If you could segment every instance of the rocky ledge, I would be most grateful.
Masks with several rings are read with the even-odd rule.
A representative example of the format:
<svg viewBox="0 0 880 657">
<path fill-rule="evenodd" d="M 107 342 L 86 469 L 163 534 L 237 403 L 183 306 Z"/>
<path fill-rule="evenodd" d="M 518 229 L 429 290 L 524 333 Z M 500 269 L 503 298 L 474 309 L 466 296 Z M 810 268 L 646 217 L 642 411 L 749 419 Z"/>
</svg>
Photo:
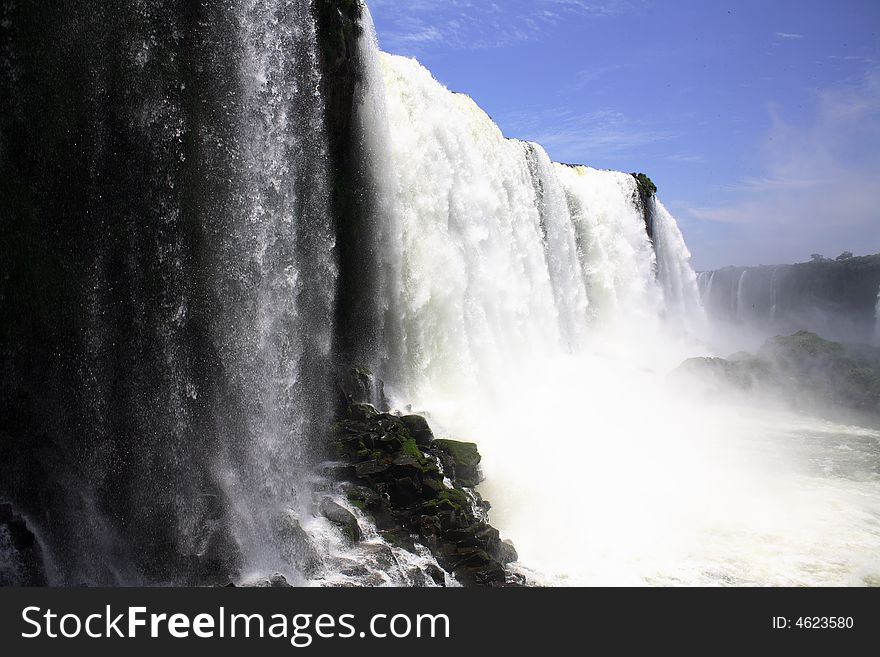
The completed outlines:
<svg viewBox="0 0 880 657">
<path fill-rule="evenodd" d="M 380 411 L 372 404 L 352 402 L 345 409 L 343 418 L 334 425 L 333 446 L 340 463 L 338 474 L 343 481 L 348 500 L 372 517 L 378 530 L 390 543 L 409 550 L 418 542 L 429 548 L 441 566 L 465 586 L 501 586 L 523 584 L 505 567 L 518 559 L 513 544 L 501 540 L 499 532 L 488 523 L 489 504 L 473 489 L 480 481 L 480 456 L 476 444 L 436 439 L 426 419 L 418 415 L 398 415 Z M 341 526 L 345 524 L 341 514 L 335 513 Z M 357 534 L 351 533 L 350 540 L 357 540 Z"/>
<path fill-rule="evenodd" d="M 861 414 L 874 423 L 880 415 L 880 348 L 864 345 L 845 344 L 826 340 L 809 331 L 800 331 L 790 336 L 778 336 L 766 341 L 756 354 L 740 352 L 727 359 L 713 358 L 697 358 L 686 361 L 673 373 L 673 377 L 697 377 L 704 385 L 728 387 L 758 395 L 775 395 L 800 411 L 828 413 L 847 411 Z"/>
</svg>

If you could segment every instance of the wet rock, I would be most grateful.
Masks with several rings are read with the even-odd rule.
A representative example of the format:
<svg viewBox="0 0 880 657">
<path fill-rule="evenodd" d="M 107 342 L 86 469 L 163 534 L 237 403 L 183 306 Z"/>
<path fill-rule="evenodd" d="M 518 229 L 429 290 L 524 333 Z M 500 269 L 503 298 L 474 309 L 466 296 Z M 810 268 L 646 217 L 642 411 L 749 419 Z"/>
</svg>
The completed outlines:
<svg viewBox="0 0 880 657">
<path fill-rule="evenodd" d="M 319 568 L 321 561 L 320 556 L 312 541 L 292 511 L 287 511 L 279 520 L 276 526 L 276 530 L 278 537 L 278 542 L 282 547 L 282 557 L 299 572 L 308 577 L 314 574 Z"/>
<path fill-rule="evenodd" d="M 389 469 L 391 465 L 389 462 L 385 461 L 374 460 L 361 463 L 355 464 L 355 473 L 357 477 L 362 478 L 383 473 Z"/>
<path fill-rule="evenodd" d="M 438 587 L 446 587 L 446 577 L 444 572 L 436 566 L 432 564 L 428 564 L 425 568 L 425 572 Z"/>
<path fill-rule="evenodd" d="M 518 553 L 513 543 L 509 540 L 505 540 L 501 542 L 499 550 L 499 559 L 502 563 L 507 564 L 515 562 L 519 559 Z"/>
<path fill-rule="evenodd" d="M 362 537 L 362 533 L 354 515 L 346 509 L 329 498 L 325 497 L 321 501 L 319 505 L 319 512 L 334 524 L 340 527 L 343 533 L 350 542 L 355 543 L 359 542 Z"/>
<path fill-rule="evenodd" d="M 368 404 L 383 412 L 387 412 L 389 408 L 382 381 L 373 375 L 370 370 L 360 367 L 341 368 L 337 373 L 337 384 L 345 406 L 353 404 Z"/>
<path fill-rule="evenodd" d="M 273 588 L 292 588 L 292 586 L 287 580 L 285 576 L 279 573 L 276 573 L 269 577 L 269 586 Z"/>
<path fill-rule="evenodd" d="M 504 567 L 517 558 L 514 546 L 502 542 L 498 531 L 488 524 L 486 512 L 489 506 L 473 489 L 480 480 L 479 464 L 481 457 L 475 444 L 448 440 L 433 440 L 433 433 L 422 416 L 397 417 L 386 413 L 363 412 L 362 405 L 353 404 L 345 412 L 346 418 L 337 427 L 335 449 L 341 460 L 351 465 L 347 494 L 361 509 L 372 515 L 377 527 L 388 543 L 414 552 L 414 539 L 429 549 L 445 571 L 453 574 L 461 584 L 476 586 L 506 586 L 509 579 Z M 428 575 L 439 584 L 446 581 L 435 572 Z"/>
<path fill-rule="evenodd" d="M 407 415 L 400 418 L 401 423 L 404 425 L 419 446 L 425 447 L 430 446 L 434 439 L 434 435 L 426 419 L 419 415 Z"/>
<path fill-rule="evenodd" d="M 358 403 L 354 404 L 351 404 L 348 408 L 349 419 L 362 422 L 367 422 L 379 414 L 378 409 L 371 404 L 367 403 Z"/>
<path fill-rule="evenodd" d="M 434 445 L 451 458 L 454 464 L 454 474 L 463 487 L 475 487 L 483 479 L 479 470 L 481 458 L 476 444 L 444 439 L 434 441 Z"/>
</svg>

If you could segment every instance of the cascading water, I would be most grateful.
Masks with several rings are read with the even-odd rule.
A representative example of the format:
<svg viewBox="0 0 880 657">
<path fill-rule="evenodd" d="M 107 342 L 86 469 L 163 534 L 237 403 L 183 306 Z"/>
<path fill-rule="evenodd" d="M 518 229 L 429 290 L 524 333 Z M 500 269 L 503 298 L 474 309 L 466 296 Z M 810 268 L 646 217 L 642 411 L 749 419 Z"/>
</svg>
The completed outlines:
<svg viewBox="0 0 880 657">
<path fill-rule="evenodd" d="M 46 21 L 37 3 L 4 7 L 4 98 L 11 99 L 2 114 L 4 204 L 12 187 L 21 190 L 6 228 L 26 238 L 12 243 L 4 262 L 3 316 L 18 317 L 2 334 L 4 467 L 0 495 L 39 539 L 51 584 L 221 583 L 256 572 L 301 577 L 310 558 L 297 524 L 310 521 L 308 474 L 331 416 L 333 394 L 329 378 L 334 327 L 336 269 L 318 40 L 311 4 L 305 0 L 250 0 L 223 6 L 124 1 L 98 10 L 76 1 Z M 57 81 L 70 78 L 73 86 L 56 89 Z"/>
<path fill-rule="evenodd" d="M 877 532 L 864 517 L 879 517 L 880 495 L 874 482 L 847 481 L 817 488 L 811 454 L 796 448 L 798 434 L 817 444 L 838 429 L 771 413 L 750 415 L 720 399 L 708 400 L 670 385 L 665 376 L 686 356 L 705 352 L 680 328 L 704 329 L 696 279 L 676 222 L 658 201 L 652 209 L 655 234 L 652 249 L 632 175 L 575 166 L 550 164 L 541 146 L 508 140 L 469 97 L 448 92 L 413 60 L 381 54 L 387 128 L 376 127 L 390 142 L 371 163 L 393 197 L 378 220 L 389 239 L 383 256 L 390 264 L 383 290 L 397 338 L 387 341 L 387 381 L 396 403 L 428 411 L 438 434 L 479 442 L 486 478 L 481 490 L 493 503 L 492 522 L 516 543 L 523 566 L 536 581 L 559 583 L 851 583 L 876 570 Z M 875 434 L 868 432 L 858 440 L 870 442 Z"/>
<path fill-rule="evenodd" d="M 437 563 L 423 547 L 408 551 L 389 545 L 320 461 L 338 394 L 329 380 L 337 366 L 368 365 L 385 378 L 393 403 L 427 411 L 438 434 L 479 443 L 494 524 L 517 543 L 522 569 L 533 581 L 555 583 L 841 584 L 867 582 L 878 573 L 880 494 L 875 467 L 877 432 L 798 419 L 777 411 L 746 412 L 724 399 L 672 384 L 667 375 L 690 355 L 703 355 L 704 314 L 698 293 L 733 316 L 784 309 L 792 275 L 736 270 L 695 275 L 677 222 L 657 198 L 644 199 L 634 175 L 553 163 L 540 145 L 507 138 L 469 97 L 448 92 L 416 61 L 380 53 L 369 16 L 352 3 L 265 0 L 177 5 L 151 0 L 92 7 L 76 0 L 55 15 L 26 3 L 4 4 L 0 89 L 9 103 L 0 114 L 0 196 L 12 211 L 3 226 L 0 302 L 0 419 L 0 582 L 40 581 L 28 568 L 39 561 L 50 584 L 245 583 L 278 571 L 300 584 L 422 585 L 436 582 Z M 315 508 L 328 496 L 356 516 L 365 537 L 354 546 Z M 35 535 L 40 554 L 25 559 L 10 529 Z"/>
<path fill-rule="evenodd" d="M 735 316 L 738 321 L 745 321 L 748 316 L 748 304 L 746 296 L 746 286 L 748 275 L 748 270 L 744 270 L 740 276 L 737 286 L 735 302 Z"/>
<path fill-rule="evenodd" d="M 308 1 L 253 0 L 242 5 L 238 18 L 242 55 L 238 65 L 241 87 L 234 137 L 235 160 L 242 177 L 230 200 L 234 209 L 225 225 L 218 225 L 213 250 L 222 267 L 214 281 L 217 299 L 225 300 L 215 324 L 214 340 L 234 397 L 245 401 L 238 413 L 239 426 L 218 466 L 220 478 L 236 513 L 235 536 L 244 554 L 245 568 L 263 573 L 297 571 L 277 534 L 284 513 L 292 510 L 297 517 L 306 517 L 307 502 L 302 497 L 303 469 L 314 459 L 316 446 L 311 436 L 322 430 L 330 416 L 330 380 L 322 378 L 329 369 L 332 342 L 336 265 L 333 258 L 334 236 L 328 198 L 327 149 L 315 26 Z M 224 421 L 225 409 L 219 409 L 218 425 Z"/>
<path fill-rule="evenodd" d="M 748 349 L 758 346 L 768 337 L 804 330 L 815 332 L 830 340 L 852 343 L 867 343 L 873 340 L 875 295 L 880 281 L 880 256 L 863 256 L 833 260 L 818 260 L 798 264 L 751 267 L 731 267 L 704 273 L 703 279 L 713 283 L 702 287 L 701 294 L 714 333 L 724 335 L 731 346 Z"/>
<path fill-rule="evenodd" d="M 874 341 L 877 346 L 880 346 L 880 290 L 878 290 L 877 304 L 875 308 L 875 322 Z"/>
<path fill-rule="evenodd" d="M 698 334 L 705 331 L 705 317 L 696 276 L 689 264 L 691 255 L 676 221 L 659 200 L 655 198 L 651 201 L 653 206 L 650 210 L 653 220 L 653 240 L 656 253 L 658 269 L 658 279 L 663 287 L 665 308 L 673 317 L 691 322 L 686 328 Z M 707 298 L 711 293 L 713 278 L 710 274 L 707 286 Z"/>
</svg>

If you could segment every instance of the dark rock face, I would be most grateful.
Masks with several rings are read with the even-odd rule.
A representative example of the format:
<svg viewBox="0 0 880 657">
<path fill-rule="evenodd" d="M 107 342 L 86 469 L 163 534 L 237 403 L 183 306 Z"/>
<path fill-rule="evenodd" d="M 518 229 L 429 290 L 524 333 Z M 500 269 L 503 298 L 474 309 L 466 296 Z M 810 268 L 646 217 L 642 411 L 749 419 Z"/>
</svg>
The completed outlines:
<svg viewBox="0 0 880 657">
<path fill-rule="evenodd" d="M 297 427 L 305 419 L 304 435 L 319 435 L 333 415 L 332 363 L 325 357 L 337 308 L 318 282 L 333 280 L 328 261 L 337 223 L 328 204 L 331 183 L 338 183 L 337 196 L 356 206 L 358 193 L 345 175 L 326 181 L 324 118 L 334 135 L 333 158 L 339 168 L 357 149 L 351 129 L 354 52 L 360 3 L 344 0 L 287 3 L 267 17 L 256 6 L 243 21 L 241 3 L 147 0 L 94 3 L 78 0 L 58 4 L 45 1 L 3 3 L 0 7 L 0 464 L 0 500 L 10 500 L 32 524 L 53 564 L 52 584 L 206 583 L 235 576 L 238 555 L 230 538 L 240 521 L 233 505 L 210 506 L 226 494 L 216 461 L 229 461 L 243 477 L 259 478 L 258 468 L 241 467 L 262 424 L 259 389 L 264 371 L 295 358 L 254 358 L 260 347 L 248 327 L 284 267 L 295 261 L 306 285 L 296 303 L 309 310 L 279 321 L 266 350 L 290 351 L 303 344 L 296 385 L 271 406 L 278 426 Z M 276 237 L 259 267 L 246 250 L 257 241 L 246 224 L 255 210 L 255 190 L 260 192 L 267 222 L 289 217 L 296 230 L 267 230 Z M 322 17 L 321 48 L 328 75 L 324 99 L 312 94 L 319 73 L 306 66 L 306 22 L 312 9 Z M 273 60 L 264 90 L 256 90 L 248 71 L 251 46 Z M 259 146 L 269 143 L 283 165 L 273 170 Z M 281 125 L 269 113 L 285 114 L 284 130 L 268 138 L 262 131 Z M 305 447 L 290 460 L 314 457 Z M 292 380 L 276 370 L 273 380 Z"/>
<path fill-rule="evenodd" d="M 0 507 L 0 586 L 45 586 L 46 576 L 43 565 L 43 556 L 38 541 L 24 519 L 16 513 L 11 504 L 3 503 Z"/>
<path fill-rule="evenodd" d="M 371 220 L 375 205 L 369 168 L 361 148 L 362 137 L 357 118 L 358 93 L 363 80 L 363 62 L 359 48 L 362 26 L 363 5 L 359 0 L 314 0 L 313 11 L 317 21 L 323 78 L 322 86 L 327 109 L 327 126 L 330 150 L 332 202 L 336 219 L 336 247 L 339 265 L 336 321 L 338 325 L 336 351 L 350 362 L 378 365 L 377 356 L 381 339 L 382 313 L 374 293 L 378 285 L 377 233 Z"/>
<path fill-rule="evenodd" d="M 365 368 L 351 367 L 341 367 L 337 373 L 337 385 L 339 392 L 339 407 L 341 414 L 352 404 L 369 404 L 381 411 L 389 410 L 388 400 L 385 395 L 384 383 L 369 370 Z"/>
<path fill-rule="evenodd" d="M 636 197 L 634 201 L 643 214 L 646 228 L 649 238 L 653 240 L 654 235 L 653 214 L 653 202 L 657 192 L 657 187 L 647 175 L 643 173 L 634 173 L 630 174 L 635 178 L 637 184 Z"/>
<path fill-rule="evenodd" d="M 336 425 L 334 440 L 337 456 L 347 463 L 347 496 L 351 502 L 372 516 L 377 527 L 387 540 L 410 550 L 416 539 L 430 549 L 444 569 L 454 575 L 462 584 L 477 586 L 505 586 L 511 579 L 505 569 L 505 565 L 517 559 L 511 545 L 502 542 L 498 532 L 485 521 L 489 505 L 473 489 L 479 479 L 478 466 L 480 458 L 475 445 L 447 440 L 429 440 L 433 435 L 426 421 L 411 416 L 399 417 L 388 413 L 366 412 L 363 405 L 352 405 L 347 418 Z M 443 482 L 445 476 L 452 486 Z"/>
<path fill-rule="evenodd" d="M 430 446 L 434 439 L 434 435 L 427 421 L 423 416 L 417 415 L 407 415 L 401 417 L 401 421 L 415 439 L 417 444 L 425 447 Z"/>
<path fill-rule="evenodd" d="M 481 457 L 475 444 L 442 439 L 434 441 L 434 445 L 449 458 L 443 459 L 444 470 L 452 472 L 454 477 L 460 482 L 462 486 L 473 487 L 479 484 L 482 478 L 479 468 Z"/>
</svg>

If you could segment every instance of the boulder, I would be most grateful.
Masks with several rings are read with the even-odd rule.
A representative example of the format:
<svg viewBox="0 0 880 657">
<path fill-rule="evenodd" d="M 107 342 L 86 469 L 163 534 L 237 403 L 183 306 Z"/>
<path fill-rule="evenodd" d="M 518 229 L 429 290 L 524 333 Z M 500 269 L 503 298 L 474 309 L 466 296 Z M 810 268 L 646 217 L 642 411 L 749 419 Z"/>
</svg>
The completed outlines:
<svg viewBox="0 0 880 657">
<path fill-rule="evenodd" d="M 481 458 L 476 444 L 445 439 L 434 440 L 433 446 L 439 449 L 450 457 L 454 463 L 455 467 L 454 475 L 462 486 L 469 487 L 476 487 L 482 479 L 479 469 Z"/>
<path fill-rule="evenodd" d="M 418 445 L 424 447 L 430 446 L 434 439 L 434 435 L 426 419 L 419 415 L 407 415 L 400 418 L 400 420 L 415 440 Z"/>
<path fill-rule="evenodd" d="M 319 505 L 319 512 L 331 522 L 339 527 L 348 540 L 352 543 L 358 543 L 362 538 L 362 533 L 354 515 L 349 511 L 326 496 L 321 501 Z"/>
</svg>

